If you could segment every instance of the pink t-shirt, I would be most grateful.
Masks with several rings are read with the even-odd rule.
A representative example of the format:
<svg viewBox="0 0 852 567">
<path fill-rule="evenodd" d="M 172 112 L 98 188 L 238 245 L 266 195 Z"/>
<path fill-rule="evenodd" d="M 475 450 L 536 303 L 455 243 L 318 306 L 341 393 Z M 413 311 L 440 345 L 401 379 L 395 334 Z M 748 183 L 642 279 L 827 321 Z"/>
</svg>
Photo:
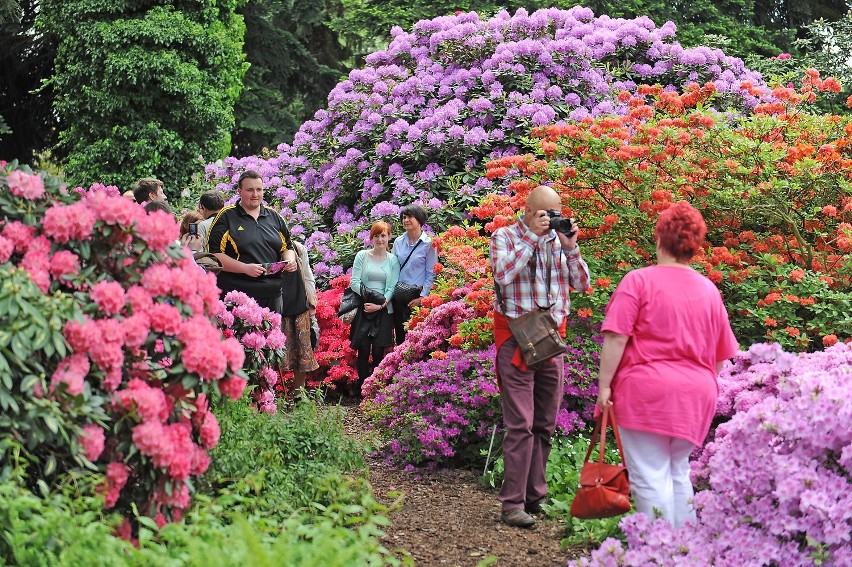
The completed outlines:
<svg viewBox="0 0 852 567">
<path fill-rule="evenodd" d="M 739 347 L 730 327 L 727 313 L 718 290 L 708 279 L 691 269 L 674 266 L 652 266 L 629 272 L 618 286 L 609 303 L 602 329 L 630 337 L 612 383 L 612 399 L 620 427 L 662 434 L 685 439 L 697 445 L 703 443 L 714 415 L 718 394 L 715 365 L 733 356 Z"/>
</svg>

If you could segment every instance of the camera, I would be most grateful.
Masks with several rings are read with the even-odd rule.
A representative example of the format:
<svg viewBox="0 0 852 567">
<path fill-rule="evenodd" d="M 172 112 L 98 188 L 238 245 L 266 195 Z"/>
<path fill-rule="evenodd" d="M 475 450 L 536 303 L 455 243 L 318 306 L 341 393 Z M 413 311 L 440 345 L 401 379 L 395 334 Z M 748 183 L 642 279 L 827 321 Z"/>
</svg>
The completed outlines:
<svg viewBox="0 0 852 567">
<path fill-rule="evenodd" d="M 188 229 L 189 229 L 189 233 L 187 233 L 191 236 L 197 236 L 198 234 L 198 227 L 197 223 L 190 223 Z"/>
<path fill-rule="evenodd" d="M 571 218 L 562 217 L 559 211 L 551 210 L 546 212 L 550 219 L 550 227 L 555 230 L 564 234 L 569 237 L 574 236 L 575 232 L 572 228 L 572 222 L 575 221 Z"/>
</svg>

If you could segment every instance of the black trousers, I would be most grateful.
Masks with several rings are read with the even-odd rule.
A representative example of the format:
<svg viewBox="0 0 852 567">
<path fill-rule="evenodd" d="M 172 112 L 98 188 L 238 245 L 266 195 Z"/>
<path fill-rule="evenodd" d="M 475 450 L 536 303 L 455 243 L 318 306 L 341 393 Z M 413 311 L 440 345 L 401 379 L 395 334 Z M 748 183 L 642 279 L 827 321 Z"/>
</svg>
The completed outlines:
<svg viewBox="0 0 852 567">
<path fill-rule="evenodd" d="M 405 326 L 412 314 L 412 309 L 406 304 L 401 304 L 393 301 L 393 315 L 394 321 L 395 341 L 397 345 L 401 344 L 405 339 L 406 333 Z"/>
<path fill-rule="evenodd" d="M 377 345 L 373 343 L 366 343 L 359 346 L 357 350 L 356 370 L 359 378 L 359 382 L 363 384 L 363 381 L 372 374 L 374 369 L 379 365 L 384 357 L 387 347 Z M 372 354 L 372 362 L 370 359 Z"/>
</svg>

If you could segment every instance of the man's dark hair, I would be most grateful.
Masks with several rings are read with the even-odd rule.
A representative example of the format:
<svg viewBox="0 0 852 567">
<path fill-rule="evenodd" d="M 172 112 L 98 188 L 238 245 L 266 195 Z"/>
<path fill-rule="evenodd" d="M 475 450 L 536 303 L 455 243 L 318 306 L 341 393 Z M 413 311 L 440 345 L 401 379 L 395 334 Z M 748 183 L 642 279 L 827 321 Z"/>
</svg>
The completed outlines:
<svg viewBox="0 0 852 567">
<path fill-rule="evenodd" d="M 210 211 L 218 211 L 224 207 L 224 199 L 220 191 L 212 190 L 204 192 L 200 197 L 199 202 L 200 206 Z"/>
<path fill-rule="evenodd" d="M 144 206 L 145 211 L 148 213 L 159 210 L 164 211 L 170 214 L 174 214 L 170 206 L 166 202 L 158 201 L 148 201 Z"/>
<path fill-rule="evenodd" d="M 410 204 L 403 207 L 400 211 L 400 221 L 402 221 L 404 216 L 413 217 L 421 226 L 426 224 L 428 216 L 426 212 L 422 206 L 414 204 Z"/>
<path fill-rule="evenodd" d="M 158 192 L 159 187 L 163 185 L 160 180 L 153 178 L 144 178 L 137 181 L 134 185 L 132 190 L 134 195 L 134 198 L 139 205 L 150 200 L 150 195 Z"/>
<path fill-rule="evenodd" d="M 237 186 L 237 190 L 241 189 L 241 186 L 244 179 L 261 179 L 262 181 L 262 176 L 257 172 L 253 170 L 247 170 L 242 173 L 238 179 Z"/>
</svg>

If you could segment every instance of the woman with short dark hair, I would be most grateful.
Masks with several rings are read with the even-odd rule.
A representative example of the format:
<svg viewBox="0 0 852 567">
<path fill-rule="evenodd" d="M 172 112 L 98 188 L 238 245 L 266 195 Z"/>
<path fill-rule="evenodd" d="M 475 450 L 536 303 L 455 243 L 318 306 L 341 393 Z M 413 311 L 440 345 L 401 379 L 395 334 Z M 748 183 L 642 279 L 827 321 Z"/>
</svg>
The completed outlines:
<svg viewBox="0 0 852 567">
<path fill-rule="evenodd" d="M 401 344 L 405 338 L 406 332 L 405 325 L 411 316 L 413 307 L 420 305 L 422 298 L 429 295 L 435 279 L 434 267 L 438 260 L 437 251 L 432 245 L 432 240 L 421 228 L 427 221 L 427 213 L 421 206 L 412 204 L 403 207 L 400 211 L 400 220 L 405 231 L 394 241 L 392 250 L 401 265 L 399 280 L 400 282 L 420 287 L 419 296 L 407 302 L 402 302 L 395 298 L 393 302 L 394 325 L 397 344 Z"/>
<path fill-rule="evenodd" d="M 689 262 L 700 247 L 706 234 L 706 226 L 700 212 L 685 202 L 679 202 L 660 214 L 655 231 L 657 264 L 630 272 L 621 281 L 610 300 L 603 325 L 604 342 L 600 360 L 598 406 L 602 409 L 611 402 L 616 413 L 636 509 L 652 518 L 657 512 L 676 527 L 696 516 L 691 504 L 693 490 L 689 475 L 689 456 L 695 447 L 702 445 L 715 412 L 718 390 L 716 380 L 723 362 L 735 354 L 738 348 L 719 291 L 711 281 L 691 268 Z"/>
</svg>

